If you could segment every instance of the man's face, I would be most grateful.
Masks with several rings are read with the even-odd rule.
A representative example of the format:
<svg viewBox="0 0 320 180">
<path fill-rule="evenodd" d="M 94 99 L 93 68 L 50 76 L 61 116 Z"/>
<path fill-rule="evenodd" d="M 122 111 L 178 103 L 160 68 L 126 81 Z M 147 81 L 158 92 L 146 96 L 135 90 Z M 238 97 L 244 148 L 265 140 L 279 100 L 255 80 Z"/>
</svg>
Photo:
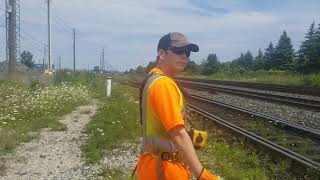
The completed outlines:
<svg viewBox="0 0 320 180">
<path fill-rule="evenodd" d="M 189 59 L 190 53 L 190 51 L 183 49 L 168 49 L 170 50 L 166 50 L 165 61 L 164 61 L 169 69 L 170 69 L 170 71 L 174 72 L 174 73 L 183 71 L 186 66 Z"/>
</svg>

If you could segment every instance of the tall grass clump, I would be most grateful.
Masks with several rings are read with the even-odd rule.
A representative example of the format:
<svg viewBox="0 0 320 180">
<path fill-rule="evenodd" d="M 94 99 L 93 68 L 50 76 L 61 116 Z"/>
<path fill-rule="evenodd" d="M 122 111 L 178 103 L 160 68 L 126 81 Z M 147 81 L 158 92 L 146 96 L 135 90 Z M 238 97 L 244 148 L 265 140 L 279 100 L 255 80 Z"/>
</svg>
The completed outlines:
<svg viewBox="0 0 320 180">
<path fill-rule="evenodd" d="M 73 73 L 66 71 L 57 71 L 54 78 L 54 84 L 58 84 L 67 82 L 72 83 L 80 84 L 85 86 L 92 92 L 93 98 L 95 98 L 99 99 L 105 96 L 106 77 L 103 75 L 93 73 L 83 72 L 73 72 Z"/>
</svg>

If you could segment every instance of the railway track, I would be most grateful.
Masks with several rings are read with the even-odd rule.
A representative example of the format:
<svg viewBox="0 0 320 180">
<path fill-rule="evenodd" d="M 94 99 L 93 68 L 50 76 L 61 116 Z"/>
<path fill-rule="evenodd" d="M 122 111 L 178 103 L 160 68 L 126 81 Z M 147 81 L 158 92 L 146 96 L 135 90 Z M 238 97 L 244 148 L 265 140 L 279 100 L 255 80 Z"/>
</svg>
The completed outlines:
<svg viewBox="0 0 320 180">
<path fill-rule="evenodd" d="M 247 97 L 261 99 L 266 101 L 289 105 L 292 106 L 305 108 L 309 110 L 320 111 L 320 100 L 301 98 L 303 97 L 296 97 L 280 95 L 271 94 L 252 91 L 246 90 L 240 90 L 235 88 L 218 86 L 214 84 L 206 82 L 201 82 L 185 80 L 178 80 L 176 81 L 184 87 L 199 90 L 208 90 L 216 92 L 220 92 L 240 96 L 245 96 Z"/>
<path fill-rule="evenodd" d="M 301 87 L 284 85 L 271 84 L 259 83 L 244 82 L 234 81 L 213 80 L 200 79 L 190 78 L 185 78 L 179 77 L 175 79 L 177 80 L 192 81 L 201 82 L 219 85 L 223 85 L 230 86 L 248 88 L 263 90 L 267 90 L 274 91 L 289 93 L 306 95 L 315 96 L 320 96 L 320 88 L 305 87 Z"/>
<path fill-rule="evenodd" d="M 318 169 L 320 168 L 320 131 L 308 128 L 266 115 L 219 102 L 195 95 L 191 95 L 188 99 L 188 104 L 191 109 L 196 112 L 209 118 L 213 121 L 226 128 L 231 129 L 235 132 L 253 141 L 258 143 L 271 151 L 276 152 L 287 158 L 292 160 L 292 164 L 297 164 Z"/>
<path fill-rule="evenodd" d="M 288 161 L 292 169 L 295 170 L 299 169 L 301 171 L 302 166 L 306 171 L 309 169 L 315 170 L 318 174 L 320 171 L 320 131 L 302 126 L 288 121 L 267 115 L 220 102 L 209 99 L 193 94 L 189 94 L 187 97 L 188 105 L 192 111 L 206 117 L 216 123 L 220 126 L 225 128 L 238 135 L 240 135 L 262 148 L 272 155 L 275 155 L 279 157 L 284 158 Z M 138 82 L 128 82 L 132 86 L 139 87 L 140 83 Z"/>
</svg>

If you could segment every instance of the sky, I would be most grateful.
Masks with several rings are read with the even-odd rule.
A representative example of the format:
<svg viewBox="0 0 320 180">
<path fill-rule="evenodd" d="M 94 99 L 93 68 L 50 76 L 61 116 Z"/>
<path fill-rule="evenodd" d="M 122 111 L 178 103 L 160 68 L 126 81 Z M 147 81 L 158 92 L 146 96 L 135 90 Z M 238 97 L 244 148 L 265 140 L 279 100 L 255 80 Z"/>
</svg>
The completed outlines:
<svg viewBox="0 0 320 180">
<path fill-rule="evenodd" d="M 296 51 L 299 47 L 311 23 L 320 24 L 320 0 L 270 0 L 266 1 L 254 0 L 165 0 L 79 0 L 51 0 L 52 42 L 52 61 L 56 62 L 60 56 L 62 68 L 73 68 L 73 40 L 72 29 L 75 28 L 76 34 L 76 69 L 90 69 L 99 64 L 103 47 L 105 51 L 105 65 L 108 69 L 124 71 L 142 65 L 146 65 L 151 61 L 155 60 L 158 41 L 161 37 L 169 32 L 180 32 L 186 35 L 190 42 L 198 44 L 200 48 L 200 52 L 191 54 L 191 59 L 198 63 L 206 59 L 209 53 L 215 53 L 221 62 L 230 61 L 240 56 L 241 52 L 250 50 L 255 56 L 259 48 L 265 50 L 271 41 L 275 45 L 283 31 L 286 30 Z M 46 0 L 21 0 L 21 51 L 26 50 L 33 53 L 35 62 L 42 62 L 48 42 L 47 33 L 47 9 Z M 0 0 L 0 61 L 5 60 L 5 31 L 4 27 L 5 21 L 5 0 Z"/>
</svg>

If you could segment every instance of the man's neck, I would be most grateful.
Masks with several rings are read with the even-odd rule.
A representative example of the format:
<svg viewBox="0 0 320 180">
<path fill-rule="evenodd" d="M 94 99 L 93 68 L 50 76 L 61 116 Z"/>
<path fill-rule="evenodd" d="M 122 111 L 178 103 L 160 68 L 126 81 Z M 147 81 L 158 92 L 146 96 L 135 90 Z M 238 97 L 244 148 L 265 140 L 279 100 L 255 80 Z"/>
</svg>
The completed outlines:
<svg viewBox="0 0 320 180">
<path fill-rule="evenodd" d="M 161 70 L 164 74 L 173 78 L 175 77 L 176 73 L 169 70 L 167 70 L 169 69 L 164 66 L 160 64 L 159 66 L 159 63 L 156 67 Z"/>
</svg>

